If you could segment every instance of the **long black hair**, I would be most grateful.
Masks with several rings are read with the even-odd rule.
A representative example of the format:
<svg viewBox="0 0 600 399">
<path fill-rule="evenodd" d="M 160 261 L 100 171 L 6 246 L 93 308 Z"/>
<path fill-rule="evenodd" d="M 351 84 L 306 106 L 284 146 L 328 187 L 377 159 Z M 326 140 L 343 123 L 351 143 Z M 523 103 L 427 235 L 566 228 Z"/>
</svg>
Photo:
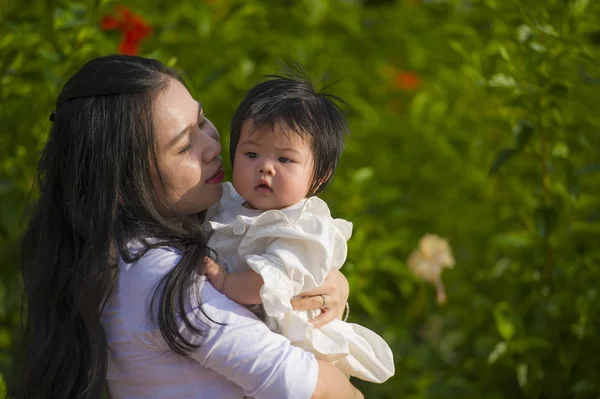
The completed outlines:
<svg viewBox="0 0 600 399">
<path fill-rule="evenodd" d="M 199 272 L 198 263 L 207 253 L 206 239 L 201 230 L 202 215 L 195 215 L 173 222 L 156 196 L 150 173 L 157 165 L 157 150 L 153 119 L 153 106 L 156 96 L 169 85 L 170 77 L 182 81 L 177 73 L 155 60 L 129 56 L 107 56 L 90 61 L 68 80 L 58 97 L 48 140 L 38 163 L 36 201 L 22 241 L 21 255 L 25 310 L 25 356 L 18 398 L 99 398 L 103 395 L 108 363 L 108 350 L 100 317 L 103 305 L 115 284 L 117 272 L 116 259 L 119 254 L 127 263 L 137 260 L 151 247 L 166 245 L 179 249 L 182 254 L 181 262 L 164 277 L 153 296 L 156 311 L 151 313 L 168 345 L 177 353 L 184 356 L 197 346 L 182 336 L 176 321 L 182 320 L 193 334 L 202 335 L 202 331 L 191 323 L 185 315 L 186 299 Z M 143 250 L 132 254 L 126 245 L 137 238 L 146 244 Z M 145 241 L 146 236 L 160 240 Z"/>
<path fill-rule="evenodd" d="M 232 167 L 235 159 L 235 153 L 242 131 L 242 127 L 246 121 L 252 121 L 250 129 L 254 131 L 265 127 L 275 130 L 277 124 L 282 123 L 294 133 L 305 139 L 309 139 L 314 160 L 314 170 L 309 195 L 315 195 L 322 191 L 334 175 L 339 160 L 344 146 L 344 139 L 348 132 L 345 109 L 347 105 L 341 98 L 317 89 L 307 73 L 296 63 L 283 66 L 282 74 L 265 76 L 266 80 L 252 87 L 238 107 L 231 121 L 230 151 Z"/>
</svg>

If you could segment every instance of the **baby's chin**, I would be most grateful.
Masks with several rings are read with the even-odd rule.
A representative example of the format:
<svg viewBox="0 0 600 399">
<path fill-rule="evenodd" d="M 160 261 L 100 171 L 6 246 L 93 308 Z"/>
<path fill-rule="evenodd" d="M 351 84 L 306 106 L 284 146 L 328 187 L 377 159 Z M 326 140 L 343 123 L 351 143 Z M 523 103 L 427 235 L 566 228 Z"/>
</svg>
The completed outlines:
<svg viewBox="0 0 600 399">
<path fill-rule="evenodd" d="M 290 206 L 281 202 L 270 200 L 272 199 L 264 199 L 260 198 L 258 199 L 246 200 L 246 208 L 260 211 L 275 210 L 280 210 Z"/>
<path fill-rule="evenodd" d="M 256 189 L 256 187 L 252 188 L 247 188 L 243 188 L 236 192 L 246 200 L 245 207 L 249 209 L 261 211 L 274 210 L 282 210 L 298 203 L 306 197 L 299 198 L 290 195 L 282 197 L 272 190 Z"/>
</svg>

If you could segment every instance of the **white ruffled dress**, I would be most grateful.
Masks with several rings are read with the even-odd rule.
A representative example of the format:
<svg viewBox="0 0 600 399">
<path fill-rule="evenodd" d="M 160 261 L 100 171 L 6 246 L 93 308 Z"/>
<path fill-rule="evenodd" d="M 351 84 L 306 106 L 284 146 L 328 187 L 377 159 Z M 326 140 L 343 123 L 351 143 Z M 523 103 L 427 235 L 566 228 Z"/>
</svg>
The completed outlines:
<svg viewBox="0 0 600 399">
<path fill-rule="evenodd" d="M 298 294 L 321 286 L 329 272 L 341 268 L 346 259 L 347 251 L 346 241 L 351 237 L 352 224 L 344 220 L 332 218 L 330 211 L 325 202 L 317 197 L 311 197 L 283 210 L 256 211 L 244 207 L 245 200 L 237 194 L 231 183 L 227 182 L 224 186 L 224 193 L 221 201 L 208 212 L 210 220 L 205 227 L 212 232 L 208 245 L 218 253 L 218 263 L 231 272 L 241 272 L 251 269 L 260 274 L 264 281 L 260 294 L 265 313 L 271 322 L 266 324 L 278 326 L 276 331 L 288 338 L 293 344 L 315 354 L 317 358 L 330 361 L 346 374 L 371 382 L 382 383 L 394 374 L 393 354 L 386 342 L 374 332 L 358 324 L 344 322 L 337 319 L 318 329 L 313 328 L 308 320 L 318 315 L 319 311 L 293 311 L 289 300 Z"/>
</svg>

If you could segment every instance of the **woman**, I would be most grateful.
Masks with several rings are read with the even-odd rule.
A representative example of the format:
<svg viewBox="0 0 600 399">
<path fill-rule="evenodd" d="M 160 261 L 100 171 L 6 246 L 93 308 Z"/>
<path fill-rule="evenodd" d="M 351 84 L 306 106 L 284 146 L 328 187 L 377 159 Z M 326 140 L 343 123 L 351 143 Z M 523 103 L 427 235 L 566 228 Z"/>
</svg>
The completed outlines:
<svg viewBox="0 0 600 399">
<path fill-rule="evenodd" d="M 21 398 L 102 398 L 106 381 L 111 398 L 240 398 L 247 394 L 259 398 L 342 398 L 363 397 L 336 368 L 291 345 L 285 338 L 273 333 L 251 313 L 219 293 L 202 276 L 209 251 L 201 225 L 205 211 L 222 197 L 222 175 L 218 132 L 184 86 L 177 74 L 157 61 L 138 57 L 112 56 L 91 60 L 64 85 L 51 116 L 52 129 L 38 166 L 39 197 L 22 243 L 23 275 L 27 305 L 26 352 Z M 319 308 L 327 295 L 328 310 L 317 326 L 338 315 L 347 294 L 347 282 L 338 275 L 331 275 L 327 286 L 294 303 L 297 309 Z"/>
</svg>

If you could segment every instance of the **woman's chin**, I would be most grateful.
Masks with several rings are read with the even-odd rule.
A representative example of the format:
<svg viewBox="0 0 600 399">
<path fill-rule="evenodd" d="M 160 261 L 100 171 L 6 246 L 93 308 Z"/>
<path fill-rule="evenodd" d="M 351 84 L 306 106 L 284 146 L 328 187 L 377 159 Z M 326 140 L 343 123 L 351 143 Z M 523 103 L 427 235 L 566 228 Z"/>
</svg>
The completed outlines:
<svg viewBox="0 0 600 399">
<path fill-rule="evenodd" d="M 199 213 L 206 210 L 219 202 L 223 194 L 223 186 L 220 182 L 219 184 L 212 184 L 209 186 L 202 187 L 204 188 L 193 193 L 189 192 L 183 195 L 175 205 L 176 212 L 182 215 L 190 215 Z"/>
</svg>

